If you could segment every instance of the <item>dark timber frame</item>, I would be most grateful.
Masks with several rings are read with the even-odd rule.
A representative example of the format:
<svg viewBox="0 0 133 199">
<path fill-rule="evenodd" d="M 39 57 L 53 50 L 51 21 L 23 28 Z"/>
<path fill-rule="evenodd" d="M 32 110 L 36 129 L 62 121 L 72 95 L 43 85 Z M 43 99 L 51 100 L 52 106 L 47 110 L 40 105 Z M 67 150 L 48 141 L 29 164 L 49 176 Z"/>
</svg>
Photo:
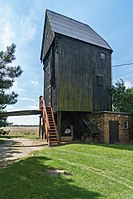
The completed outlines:
<svg viewBox="0 0 133 199">
<path fill-rule="evenodd" d="M 46 106 L 52 106 L 55 115 L 59 133 L 61 138 L 64 128 L 70 128 L 72 125 L 75 133 L 75 129 L 76 123 L 83 119 L 84 113 L 89 113 L 99 111 L 111 111 L 112 108 L 111 103 L 110 88 L 111 90 L 111 58 L 112 50 L 108 43 L 100 36 L 89 26 L 80 22 L 74 20 L 46 9 L 44 28 L 42 44 L 41 55 L 41 60 L 44 66 L 44 95 Z M 75 118 L 78 116 L 79 120 Z"/>
</svg>

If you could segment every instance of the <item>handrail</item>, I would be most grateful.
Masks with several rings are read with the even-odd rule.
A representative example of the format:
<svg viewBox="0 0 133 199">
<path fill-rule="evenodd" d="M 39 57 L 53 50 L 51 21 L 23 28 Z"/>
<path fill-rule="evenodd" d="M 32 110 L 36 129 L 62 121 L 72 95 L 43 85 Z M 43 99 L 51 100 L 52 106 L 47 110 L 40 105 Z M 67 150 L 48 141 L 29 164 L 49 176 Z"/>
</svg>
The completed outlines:
<svg viewBox="0 0 133 199">
<path fill-rule="evenodd" d="M 56 132 L 59 132 L 57 130 L 57 126 L 55 122 L 53 111 L 52 107 L 51 106 L 51 110 L 53 121 L 54 125 L 56 129 Z"/>
<path fill-rule="evenodd" d="M 48 116 L 45 103 L 43 96 L 40 96 L 39 99 L 39 109 L 41 110 L 44 122 L 46 134 L 47 140 L 48 138 L 48 132 L 50 128 Z"/>
</svg>

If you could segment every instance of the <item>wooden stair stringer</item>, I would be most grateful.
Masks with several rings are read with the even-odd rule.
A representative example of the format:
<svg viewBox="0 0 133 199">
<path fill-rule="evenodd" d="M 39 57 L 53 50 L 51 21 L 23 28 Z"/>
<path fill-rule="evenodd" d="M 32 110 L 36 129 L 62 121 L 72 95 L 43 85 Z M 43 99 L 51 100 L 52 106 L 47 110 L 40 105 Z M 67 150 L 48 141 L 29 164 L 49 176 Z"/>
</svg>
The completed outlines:
<svg viewBox="0 0 133 199">
<path fill-rule="evenodd" d="M 59 144 L 59 140 L 57 128 L 55 121 L 53 112 L 52 107 L 48 106 L 50 107 L 46 107 L 48 117 L 49 123 L 49 128 L 50 126 L 48 133 L 48 145 L 50 146 L 54 145 L 58 145 Z"/>
<path fill-rule="evenodd" d="M 46 138 L 46 142 L 47 142 L 49 146 L 56 145 L 60 144 L 59 143 L 59 139 L 58 132 L 56 124 L 54 117 L 54 114 L 51 106 L 46 106 L 45 103 L 43 96 L 40 96 L 40 106 L 41 116 L 45 129 Z"/>
</svg>

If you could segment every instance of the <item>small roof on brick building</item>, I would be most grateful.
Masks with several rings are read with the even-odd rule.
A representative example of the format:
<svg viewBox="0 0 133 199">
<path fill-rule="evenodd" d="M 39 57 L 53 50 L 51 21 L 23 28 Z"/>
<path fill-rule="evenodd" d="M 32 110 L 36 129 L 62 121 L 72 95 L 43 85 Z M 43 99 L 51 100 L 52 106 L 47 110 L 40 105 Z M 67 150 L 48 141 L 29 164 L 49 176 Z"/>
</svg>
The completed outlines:
<svg viewBox="0 0 133 199">
<path fill-rule="evenodd" d="M 77 21 L 68 17 L 62 15 L 49 10 L 47 10 L 47 15 L 49 19 L 50 24 L 53 31 L 53 32 L 57 33 L 74 38 L 79 40 L 84 41 L 88 43 L 96 45 L 107 49 L 112 50 L 108 43 L 99 35 L 88 25 Z"/>
</svg>

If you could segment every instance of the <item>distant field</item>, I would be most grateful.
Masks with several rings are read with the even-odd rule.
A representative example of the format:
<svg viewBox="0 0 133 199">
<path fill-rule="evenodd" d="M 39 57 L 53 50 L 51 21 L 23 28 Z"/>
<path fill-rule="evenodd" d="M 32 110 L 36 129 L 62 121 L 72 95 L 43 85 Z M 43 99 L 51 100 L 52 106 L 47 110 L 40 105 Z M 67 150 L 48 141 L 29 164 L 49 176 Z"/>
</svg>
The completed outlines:
<svg viewBox="0 0 133 199">
<path fill-rule="evenodd" d="M 32 126 L 34 127 L 30 126 L 29 127 L 25 126 L 27 127 L 23 126 L 22 127 L 20 126 L 16 127 L 18 126 L 15 127 L 13 126 L 9 127 L 4 127 L 3 129 L 7 131 L 10 130 L 10 132 L 32 132 L 36 133 L 37 132 L 38 134 L 39 127 L 36 127 Z"/>
<path fill-rule="evenodd" d="M 39 127 L 29 126 L 30 127 L 25 126 L 27 127 L 23 126 L 22 127 L 20 126 L 16 127 L 12 126 L 14 127 L 7 127 L 1 128 L 6 131 L 10 131 L 9 136 L 12 137 L 12 136 L 18 137 L 22 136 L 21 137 L 33 138 L 37 138 L 39 134 Z M 1 138 L 3 137 L 1 136 L 0 136 Z"/>
</svg>

